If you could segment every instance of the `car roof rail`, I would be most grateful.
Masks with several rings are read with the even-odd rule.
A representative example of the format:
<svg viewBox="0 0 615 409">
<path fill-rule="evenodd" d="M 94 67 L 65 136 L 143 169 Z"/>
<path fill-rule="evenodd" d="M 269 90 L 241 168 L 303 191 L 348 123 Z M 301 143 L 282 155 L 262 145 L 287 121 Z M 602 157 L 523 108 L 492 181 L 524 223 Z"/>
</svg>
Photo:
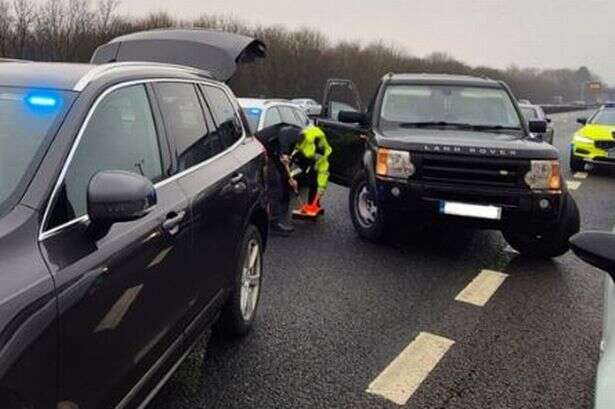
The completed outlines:
<svg viewBox="0 0 615 409">
<path fill-rule="evenodd" d="M 209 72 L 195 68 L 179 65 L 150 62 L 113 62 L 115 63 L 110 63 L 99 65 L 89 71 L 77 82 L 73 88 L 74 91 L 83 91 L 88 84 L 106 74 L 115 70 L 125 68 L 145 68 L 149 67 L 162 68 L 167 68 L 194 74 L 211 79 L 211 75 Z"/>
</svg>

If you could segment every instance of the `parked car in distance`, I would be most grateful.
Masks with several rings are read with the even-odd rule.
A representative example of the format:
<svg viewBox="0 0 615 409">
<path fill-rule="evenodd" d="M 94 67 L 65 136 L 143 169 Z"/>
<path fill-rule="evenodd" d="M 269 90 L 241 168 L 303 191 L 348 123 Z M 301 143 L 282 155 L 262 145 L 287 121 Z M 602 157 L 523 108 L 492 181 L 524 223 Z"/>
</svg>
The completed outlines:
<svg viewBox="0 0 615 409">
<path fill-rule="evenodd" d="M 570 161 L 569 163 L 571 171 L 576 172 L 584 170 L 586 164 L 590 164 L 604 166 L 611 166 L 615 164 L 615 106 L 609 105 L 604 105 L 589 118 L 578 118 L 577 122 L 583 126 L 573 135 L 570 150 Z"/>
<path fill-rule="evenodd" d="M 240 105 L 253 133 L 255 133 L 265 128 L 276 125 L 280 123 L 285 123 L 303 128 L 307 127 L 311 122 L 306 113 L 297 105 L 291 102 L 283 100 L 272 99 L 239 98 L 238 100 Z"/>
<path fill-rule="evenodd" d="M 301 98 L 299 99 L 293 99 L 289 101 L 297 105 L 303 109 L 307 115 L 312 116 L 317 116 L 321 114 L 322 110 L 322 105 L 313 99 L 309 98 Z"/>
<path fill-rule="evenodd" d="M 544 120 L 547 124 L 547 131 L 538 135 L 541 139 L 548 143 L 553 144 L 554 136 L 554 129 L 551 125 L 551 119 L 547 117 L 543 109 L 538 105 L 524 104 L 520 104 L 519 107 L 524 117 L 528 122 L 532 120 Z"/>
<path fill-rule="evenodd" d="M 233 74 L 236 61 L 263 56 L 265 47 L 257 40 L 228 33 L 196 30 L 160 30 L 121 37 L 99 48 L 91 64 L 30 63 L 25 71 L 21 63 L 0 63 L 0 294 L 0 409 L 136 408 L 144 406 L 177 367 L 203 332 L 221 317 L 220 325 L 233 335 L 247 334 L 254 321 L 260 293 L 263 251 L 267 243 L 268 214 L 264 180 L 266 161 L 263 146 L 247 133 L 237 101 L 225 83 Z M 166 51 L 180 47 L 199 59 L 178 61 L 185 66 L 155 63 L 170 57 Z M 132 62 L 135 40 L 140 61 L 151 58 L 151 62 Z"/>
<path fill-rule="evenodd" d="M 557 257 L 569 249 L 568 238 L 579 230 L 579 211 L 560 173 L 559 153 L 555 147 L 530 135 L 546 132 L 546 122 L 541 120 L 525 121 L 509 88 L 502 82 L 483 78 L 452 75 L 418 74 L 388 74 L 382 80 L 367 112 L 362 111 L 361 100 L 351 80 L 329 80 L 323 101 L 323 115 L 316 122 L 325 132 L 335 154 L 331 158 L 331 180 L 350 187 L 349 208 L 354 226 L 360 236 L 369 240 L 382 240 L 391 228 L 404 221 L 413 226 L 440 221 L 449 223 L 458 222 L 472 227 L 501 230 L 508 243 L 521 253 L 541 257 Z M 334 108 L 341 104 L 353 105 L 353 110 L 337 112 Z M 334 99 L 346 95 L 355 99 L 342 101 Z"/>
<path fill-rule="evenodd" d="M 600 358 L 595 381 L 594 404 L 594 409 L 609 409 L 615 407 L 615 286 L 614 282 L 615 276 L 615 235 L 607 232 L 583 232 L 571 237 L 571 247 L 578 257 L 590 264 L 606 272 L 605 276 L 604 297 L 604 308 L 602 341 L 600 345 Z"/>
</svg>

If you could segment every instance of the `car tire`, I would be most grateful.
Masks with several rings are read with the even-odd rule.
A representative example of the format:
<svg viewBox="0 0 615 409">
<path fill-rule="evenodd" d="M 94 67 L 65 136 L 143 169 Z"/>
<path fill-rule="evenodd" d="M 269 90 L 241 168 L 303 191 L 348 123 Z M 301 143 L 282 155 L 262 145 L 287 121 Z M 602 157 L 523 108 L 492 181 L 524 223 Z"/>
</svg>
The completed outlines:
<svg viewBox="0 0 615 409">
<path fill-rule="evenodd" d="M 238 262 L 233 277 L 233 282 L 229 298 L 222 311 L 220 325 L 225 334 L 234 337 L 241 337 L 249 333 L 253 326 L 260 297 L 263 266 L 263 241 L 257 226 L 249 225 L 245 231 L 241 241 Z"/>
<path fill-rule="evenodd" d="M 386 229 L 386 222 L 385 215 L 382 209 L 378 208 L 376 201 L 370 188 L 366 170 L 361 170 L 354 178 L 351 185 L 349 197 L 349 209 L 353 225 L 359 236 L 367 241 L 378 242 L 385 238 Z"/>
<path fill-rule="evenodd" d="M 585 170 L 585 163 L 583 160 L 576 157 L 573 152 L 573 148 L 571 148 L 570 153 L 570 168 L 571 172 L 575 173 L 577 172 L 581 172 Z"/>
<path fill-rule="evenodd" d="M 551 258 L 560 256 L 566 253 L 570 249 L 569 242 L 570 237 L 579 232 L 580 228 L 580 215 L 576 203 L 570 194 L 566 194 L 563 210 L 563 214 L 558 225 L 554 230 L 542 235 L 514 230 L 515 229 L 504 229 L 503 232 L 504 237 L 508 244 L 523 255 L 540 258 Z"/>
</svg>

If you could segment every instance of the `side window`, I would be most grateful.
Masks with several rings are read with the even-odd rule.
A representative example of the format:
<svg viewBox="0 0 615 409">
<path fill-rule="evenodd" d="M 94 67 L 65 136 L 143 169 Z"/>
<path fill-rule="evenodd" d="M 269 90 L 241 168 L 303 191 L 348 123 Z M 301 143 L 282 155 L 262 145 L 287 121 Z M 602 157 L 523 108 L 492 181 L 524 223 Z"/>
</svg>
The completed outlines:
<svg viewBox="0 0 615 409">
<path fill-rule="evenodd" d="M 287 106 L 281 106 L 277 108 L 280 110 L 280 111 L 282 119 L 283 122 L 288 124 L 300 126 L 293 112 L 293 109 Z"/>
<path fill-rule="evenodd" d="M 155 87 L 168 136 L 174 139 L 178 161 L 178 171 L 183 171 L 214 156 L 223 150 L 222 142 L 217 134 L 211 131 L 214 127 L 208 127 L 205 120 L 203 108 L 199 99 L 194 85 L 187 83 L 157 83 Z"/>
<path fill-rule="evenodd" d="M 269 108 L 266 112 L 265 120 L 264 123 L 264 128 L 278 124 L 282 122 L 282 119 L 279 112 L 277 108 L 273 107 L 275 108 Z"/>
<path fill-rule="evenodd" d="M 298 109 L 293 109 L 293 112 L 297 120 L 298 125 L 302 127 L 306 127 L 308 126 L 310 122 L 308 117 L 307 116 L 302 110 Z"/>
<path fill-rule="evenodd" d="M 231 146 L 239 140 L 243 134 L 243 130 L 239 116 L 225 91 L 217 87 L 207 86 L 201 86 L 217 126 L 217 133 L 223 144 L 227 147 Z"/>
<path fill-rule="evenodd" d="M 145 176 L 154 182 L 161 181 L 163 172 L 159 145 L 149 100 L 143 84 L 119 89 L 110 94 L 98 105 L 84 131 L 68 169 L 52 210 L 47 228 L 52 228 L 87 214 L 86 192 L 90 179 L 97 173 L 104 170 L 121 170 L 133 172 Z"/>
</svg>

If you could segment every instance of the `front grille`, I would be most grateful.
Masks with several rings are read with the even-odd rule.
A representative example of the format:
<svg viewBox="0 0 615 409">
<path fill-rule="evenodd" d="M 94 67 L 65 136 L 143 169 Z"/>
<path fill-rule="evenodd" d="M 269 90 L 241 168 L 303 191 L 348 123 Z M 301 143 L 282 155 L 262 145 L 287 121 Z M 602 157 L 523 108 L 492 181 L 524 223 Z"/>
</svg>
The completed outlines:
<svg viewBox="0 0 615 409">
<path fill-rule="evenodd" d="M 523 160 L 496 158 L 484 158 L 478 157 L 429 154 L 421 156 L 419 167 L 421 179 L 427 182 L 437 182 L 504 187 L 526 187 L 523 179 L 529 168 L 529 161 Z"/>
<path fill-rule="evenodd" d="M 600 141 L 595 141 L 595 146 L 600 149 L 607 150 L 615 148 L 615 140 L 611 141 L 606 140 L 602 140 Z"/>
</svg>

